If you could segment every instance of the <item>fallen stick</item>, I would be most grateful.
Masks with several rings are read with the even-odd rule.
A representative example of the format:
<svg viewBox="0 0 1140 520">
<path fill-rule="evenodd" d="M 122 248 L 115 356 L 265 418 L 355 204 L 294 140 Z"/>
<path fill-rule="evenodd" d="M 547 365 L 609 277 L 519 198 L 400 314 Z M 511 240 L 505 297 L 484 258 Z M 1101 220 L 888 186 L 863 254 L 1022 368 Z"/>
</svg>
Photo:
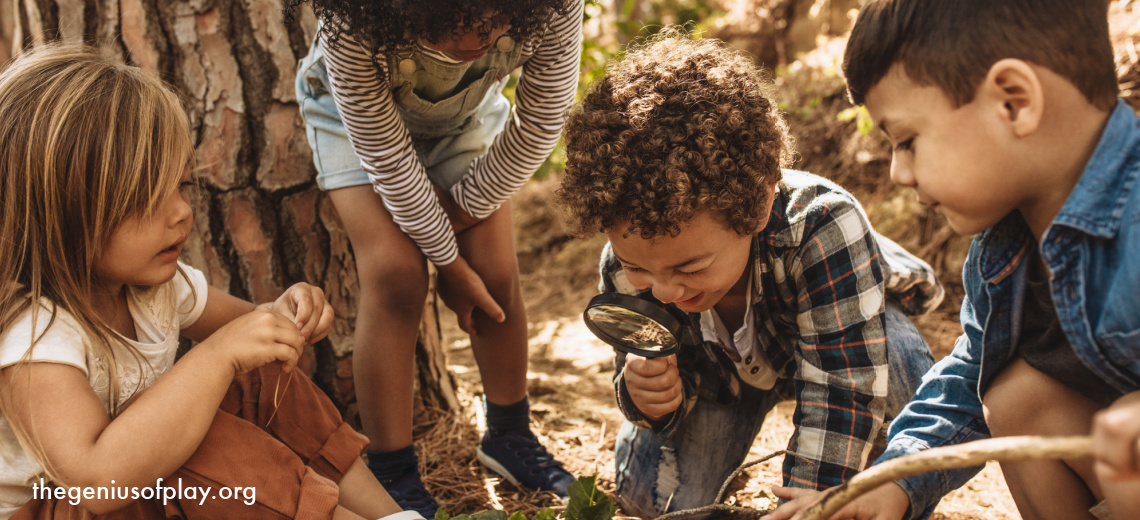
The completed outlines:
<svg viewBox="0 0 1140 520">
<path fill-rule="evenodd" d="M 1090 457 L 1092 453 L 1091 439 L 1085 436 L 1059 437 L 1019 436 L 996 438 L 931 449 L 894 459 L 861 472 L 845 483 L 830 489 L 821 501 L 804 512 L 800 520 L 825 520 L 858 497 L 883 484 L 914 475 L 937 470 L 964 468 L 983 464 L 990 460 L 1013 461 L 1036 459 L 1066 459 Z"/>
</svg>

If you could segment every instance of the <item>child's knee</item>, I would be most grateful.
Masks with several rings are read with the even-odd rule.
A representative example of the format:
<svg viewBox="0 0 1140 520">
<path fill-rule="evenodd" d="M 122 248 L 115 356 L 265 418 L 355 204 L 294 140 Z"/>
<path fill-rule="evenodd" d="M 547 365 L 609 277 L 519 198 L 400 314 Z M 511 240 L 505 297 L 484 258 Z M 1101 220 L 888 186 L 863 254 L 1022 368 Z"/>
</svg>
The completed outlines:
<svg viewBox="0 0 1140 520">
<path fill-rule="evenodd" d="M 1093 410 L 1083 405 L 1087 400 L 1072 390 L 1034 368 L 1019 357 L 1000 372 L 985 392 L 982 401 L 987 425 L 994 436 L 1037 434 L 1044 435 L 1074 434 L 1082 430 L 1087 431 Z"/>
<path fill-rule="evenodd" d="M 1021 359 L 1017 359 L 998 374 L 983 395 L 983 408 L 987 425 L 993 435 L 1000 436 L 1024 433 L 1028 422 L 1032 415 L 1026 412 L 1043 403 L 1038 402 L 1036 391 L 1028 391 L 1033 385 L 1034 378 L 1032 373 L 1033 369 Z"/>
<path fill-rule="evenodd" d="M 513 307 L 514 301 L 521 298 L 521 285 L 517 270 L 503 270 L 480 275 L 481 276 L 488 291 L 495 299 L 498 304 L 504 308 Z"/>
<path fill-rule="evenodd" d="M 378 297 L 384 307 L 394 310 L 404 310 L 416 316 L 422 313 L 423 305 L 427 295 L 428 283 L 428 275 L 426 263 L 420 258 L 406 259 L 381 258 L 361 261 L 358 257 L 358 270 L 362 292 L 368 292 Z"/>
</svg>

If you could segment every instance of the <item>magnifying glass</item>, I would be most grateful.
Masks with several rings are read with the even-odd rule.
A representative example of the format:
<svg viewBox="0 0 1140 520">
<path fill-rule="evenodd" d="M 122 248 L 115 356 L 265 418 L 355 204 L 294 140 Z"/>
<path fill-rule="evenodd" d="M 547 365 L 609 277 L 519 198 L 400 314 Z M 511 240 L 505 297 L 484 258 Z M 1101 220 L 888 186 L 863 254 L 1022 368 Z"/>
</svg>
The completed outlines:
<svg viewBox="0 0 1140 520">
<path fill-rule="evenodd" d="M 682 345 L 697 345 L 696 335 L 692 328 L 684 323 L 684 313 L 672 306 L 662 306 L 638 297 L 617 293 L 604 293 L 592 298 L 583 314 L 584 323 L 593 334 L 619 351 L 649 358 L 668 356 L 677 352 Z"/>
</svg>

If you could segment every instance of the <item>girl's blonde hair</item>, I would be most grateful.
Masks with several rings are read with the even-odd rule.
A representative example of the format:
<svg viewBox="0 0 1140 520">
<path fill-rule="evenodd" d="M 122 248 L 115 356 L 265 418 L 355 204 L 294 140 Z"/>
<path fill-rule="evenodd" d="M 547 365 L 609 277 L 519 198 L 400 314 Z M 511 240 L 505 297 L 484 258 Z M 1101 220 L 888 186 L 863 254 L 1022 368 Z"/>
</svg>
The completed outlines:
<svg viewBox="0 0 1140 520">
<path fill-rule="evenodd" d="M 18 56 L 0 75 L 0 312 L 0 335 L 26 312 L 31 312 L 32 330 L 46 330 L 61 312 L 72 316 L 87 336 L 95 358 L 104 360 L 110 372 L 111 394 L 107 408 L 117 414 L 119 388 L 113 345 L 120 345 L 139 358 L 98 315 L 91 301 L 92 288 L 97 282 L 95 265 L 114 231 L 128 218 L 154 216 L 164 198 L 177 189 L 183 174 L 192 167 L 193 151 L 188 121 L 178 97 L 151 73 L 113 61 L 88 46 L 53 43 Z M 0 412 L 13 405 L 0 399 Z M 47 318 L 48 327 L 38 328 L 36 323 Z"/>
</svg>

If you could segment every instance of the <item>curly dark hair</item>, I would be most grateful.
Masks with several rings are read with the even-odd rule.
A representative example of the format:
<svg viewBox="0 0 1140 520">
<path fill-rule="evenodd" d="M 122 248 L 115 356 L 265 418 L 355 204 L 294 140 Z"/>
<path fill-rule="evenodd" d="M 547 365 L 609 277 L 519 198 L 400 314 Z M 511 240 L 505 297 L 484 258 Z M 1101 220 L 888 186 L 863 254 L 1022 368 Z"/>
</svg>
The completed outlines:
<svg viewBox="0 0 1140 520">
<path fill-rule="evenodd" d="M 769 188 L 781 178 L 781 168 L 790 163 L 794 152 L 787 125 L 771 98 L 772 84 L 750 59 L 714 39 L 691 40 L 681 29 L 669 28 L 637 48 L 631 48 L 621 60 L 610 64 L 604 77 L 597 81 L 578 109 L 572 113 L 566 127 L 567 166 L 558 195 L 573 233 L 581 236 L 611 230 L 620 225 L 646 239 L 679 233 L 680 226 L 700 211 L 712 211 L 721 216 L 725 224 L 740 234 L 752 235 L 766 216 Z"/>
<path fill-rule="evenodd" d="M 457 34 L 462 27 L 474 27 L 485 37 L 494 27 L 485 18 L 488 12 L 497 13 L 494 21 L 510 23 L 509 33 L 516 41 L 526 41 L 544 29 L 547 22 L 557 15 L 567 13 L 575 0 L 290 0 L 286 0 L 286 21 L 292 24 L 298 7 L 309 1 L 322 23 L 321 32 L 331 46 L 336 46 L 342 34 L 347 34 L 370 45 L 373 55 L 381 49 L 390 49 L 410 44 L 420 39 L 435 43 Z"/>
</svg>

